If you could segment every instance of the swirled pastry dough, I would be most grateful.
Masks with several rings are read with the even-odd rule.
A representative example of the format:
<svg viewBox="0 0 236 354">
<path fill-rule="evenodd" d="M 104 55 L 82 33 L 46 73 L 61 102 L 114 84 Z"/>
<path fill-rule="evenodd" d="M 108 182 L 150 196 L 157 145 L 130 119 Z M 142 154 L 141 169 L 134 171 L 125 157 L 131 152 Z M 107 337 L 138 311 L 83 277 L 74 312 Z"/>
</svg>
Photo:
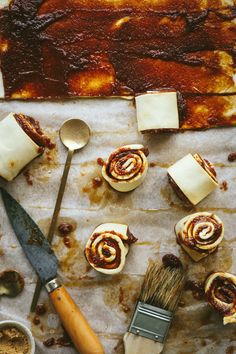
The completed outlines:
<svg viewBox="0 0 236 354">
<path fill-rule="evenodd" d="M 206 280 L 205 285 L 205 293 L 208 301 L 211 306 L 223 316 L 223 323 L 226 324 L 232 323 L 236 323 L 236 276 L 229 273 L 221 272 L 215 272 L 209 276 Z"/>
<path fill-rule="evenodd" d="M 93 268 L 102 273 L 111 275 L 121 272 L 125 264 L 127 254 L 129 249 L 129 245 L 137 240 L 129 231 L 128 226 L 123 224 L 108 223 L 99 225 L 94 231 L 90 237 L 86 245 L 85 251 L 85 255 L 88 261 Z"/>
<path fill-rule="evenodd" d="M 102 169 L 102 174 L 104 178 L 111 186 L 113 188 L 121 192 L 127 192 L 132 190 L 138 187 L 144 180 L 147 173 L 148 167 L 148 162 L 147 157 L 148 153 L 144 146 L 139 144 L 129 145 L 123 146 L 114 151 L 109 157 L 106 163 Z"/>
<path fill-rule="evenodd" d="M 211 253 L 214 252 L 222 240 L 224 233 L 224 228 L 223 223 L 220 218 L 216 215 L 208 212 L 199 212 L 187 216 L 180 220 L 175 226 L 175 230 L 177 241 L 181 246 L 190 256 L 194 261 L 198 261 L 207 256 Z"/>
</svg>

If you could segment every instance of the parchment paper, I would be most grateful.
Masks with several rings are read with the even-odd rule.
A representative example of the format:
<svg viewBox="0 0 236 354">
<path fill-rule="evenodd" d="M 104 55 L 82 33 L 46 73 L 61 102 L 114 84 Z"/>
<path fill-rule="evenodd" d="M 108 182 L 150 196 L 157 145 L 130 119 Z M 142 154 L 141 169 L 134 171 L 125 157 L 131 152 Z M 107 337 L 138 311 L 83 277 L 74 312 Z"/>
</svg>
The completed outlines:
<svg viewBox="0 0 236 354">
<path fill-rule="evenodd" d="M 91 143 L 74 157 L 62 206 L 60 220 L 71 220 L 77 223 L 77 227 L 71 237 L 73 241 L 72 248 L 66 248 L 58 234 L 54 238 L 54 249 L 60 261 L 60 276 L 94 328 L 98 333 L 106 349 L 106 354 L 123 353 L 122 338 L 129 324 L 145 271 L 150 260 L 160 260 L 163 254 L 171 252 L 180 256 L 187 268 L 188 278 L 192 280 L 203 281 L 211 270 L 236 273 L 236 190 L 235 186 L 236 172 L 236 162 L 230 164 L 226 159 L 230 152 L 236 151 L 235 128 L 227 128 L 196 132 L 187 132 L 178 134 L 144 135 L 138 134 L 134 107 L 132 102 L 120 99 L 98 100 L 80 100 L 75 101 L 55 102 L 1 102 L 0 107 L 0 120 L 11 111 L 25 113 L 38 119 L 45 130 L 57 143 L 57 150 L 50 153 L 50 162 L 45 155 L 36 160 L 28 166 L 34 184 L 30 187 L 22 174 L 6 186 L 10 192 L 30 214 L 46 234 L 50 222 L 66 155 L 66 151 L 59 141 L 58 130 L 64 120 L 74 117 L 82 118 L 90 125 L 92 132 Z M 0 301 L 0 320 L 11 319 L 20 320 L 32 328 L 37 344 L 37 353 L 76 353 L 73 348 L 56 347 L 46 348 L 41 342 L 51 337 L 58 338 L 63 332 L 56 314 L 49 302 L 46 292 L 42 292 L 40 303 L 45 303 L 48 309 L 47 314 L 41 317 L 41 322 L 39 326 L 32 325 L 29 315 L 29 308 L 35 286 L 36 276 L 24 255 L 9 224 L 2 202 L 0 202 L 0 245 L 1 249 L 0 270 L 13 267 L 24 275 L 26 286 L 21 295 L 13 299 L 2 297 Z M 194 299 L 191 292 L 185 291 L 166 344 L 165 354 L 210 353 L 219 354 L 236 352 L 236 325 L 223 326 L 221 317 L 214 312 L 205 301 Z M 228 190 L 224 191 L 219 188 L 192 210 L 186 209 L 174 194 L 167 181 L 166 170 L 168 166 L 189 152 L 193 153 L 197 152 L 215 164 L 220 184 L 227 180 Z M 130 229 L 139 240 L 131 247 L 124 270 L 121 274 L 111 277 L 99 274 L 89 269 L 83 255 L 84 246 L 93 229 L 102 222 L 117 222 L 129 224 Z M 99 156 L 106 159 L 115 148 L 128 143 L 142 143 L 148 146 L 150 151 L 149 160 L 151 165 L 144 183 L 133 192 L 121 194 L 113 190 L 104 182 L 100 188 L 92 189 L 92 178 L 101 176 L 101 168 L 96 161 Z M 196 264 L 182 251 L 175 241 L 174 226 L 178 220 L 188 214 L 200 210 L 216 212 L 225 224 L 225 238 L 217 252 Z"/>
</svg>

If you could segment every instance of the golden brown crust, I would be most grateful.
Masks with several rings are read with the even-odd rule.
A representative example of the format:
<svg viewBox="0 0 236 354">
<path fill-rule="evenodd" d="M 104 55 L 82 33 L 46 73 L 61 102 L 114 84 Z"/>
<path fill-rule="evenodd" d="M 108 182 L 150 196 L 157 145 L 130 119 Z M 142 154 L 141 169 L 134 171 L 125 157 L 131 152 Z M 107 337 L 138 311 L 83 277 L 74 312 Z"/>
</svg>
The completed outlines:
<svg viewBox="0 0 236 354">
<path fill-rule="evenodd" d="M 32 99 L 45 98 L 60 98 L 78 96 L 96 96 L 100 97 L 115 96 L 133 96 L 138 93 L 159 89 L 174 89 L 182 93 L 186 102 L 186 111 L 180 123 L 180 129 L 197 129 L 236 124 L 236 117 L 226 96 L 220 97 L 216 95 L 208 96 L 209 93 L 213 94 L 236 93 L 233 77 L 234 70 L 234 47 L 236 35 L 235 12 L 232 6 L 227 7 L 219 0 L 197 1 L 175 0 L 155 1 L 149 0 L 141 1 L 133 0 L 129 1 L 93 0 L 48 0 L 41 3 L 27 0 L 13 0 L 9 8 L 0 11 L 0 29 L 2 37 L 0 43 L 0 57 L 6 98 Z M 224 113 L 231 111 L 230 116 Z"/>
</svg>

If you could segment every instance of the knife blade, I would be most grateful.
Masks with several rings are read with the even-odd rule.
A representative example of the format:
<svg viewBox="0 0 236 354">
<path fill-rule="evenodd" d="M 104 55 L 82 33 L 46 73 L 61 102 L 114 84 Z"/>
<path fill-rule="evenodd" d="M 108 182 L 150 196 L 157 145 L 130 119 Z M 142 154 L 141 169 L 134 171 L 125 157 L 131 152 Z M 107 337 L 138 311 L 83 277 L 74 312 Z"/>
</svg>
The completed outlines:
<svg viewBox="0 0 236 354">
<path fill-rule="evenodd" d="M 5 190 L 1 188 L 3 202 L 10 222 L 19 241 L 26 254 L 27 257 L 33 267 L 40 278 L 42 283 L 45 284 L 57 276 L 58 261 L 48 242 L 39 228 L 36 224 L 32 219 L 13 197 Z"/>
<path fill-rule="evenodd" d="M 23 208 L 5 189 L 0 187 L 3 201 L 9 220 L 18 239 L 30 263 L 37 273 L 45 287 L 62 322 L 64 327 L 68 333 L 80 354 L 104 354 L 103 348 L 97 336 L 65 288 L 56 278 L 58 265 L 58 261 L 49 243 L 37 225 L 29 215 Z"/>
</svg>

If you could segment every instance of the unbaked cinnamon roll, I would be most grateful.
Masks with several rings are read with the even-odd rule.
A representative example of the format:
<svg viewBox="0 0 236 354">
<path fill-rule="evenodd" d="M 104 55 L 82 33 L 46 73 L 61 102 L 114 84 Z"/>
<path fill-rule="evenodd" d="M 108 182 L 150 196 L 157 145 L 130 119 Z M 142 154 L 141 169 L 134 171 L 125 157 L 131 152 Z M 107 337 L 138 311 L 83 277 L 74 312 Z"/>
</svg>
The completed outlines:
<svg viewBox="0 0 236 354">
<path fill-rule="evenodd" d="M 54 147 L 49 138 L 45 136 L 40 128 L 39 123 L 31 117 L 20 114 L 11 113 L 0 122 L 0 176 L 6 180 L 9 181 L 13 180 L 27 164 L 42 153 L 46 147 L 50 149 Z"/>
<path fill-rule="evenodd" d="M 224 234 L 224 228 L 223 223 L 220 218 L 216 215 L 208 212 L 199 212 L 187 216 L 180 220 L 175 226 L 175 230 L 177 241 L 181 246 L 190 256 L 196 262 L 207 256 L 216 250 L 223 238 Z"/>
<path fill-rule="evenodd" d="M 206 280 L 205 285 L 205 293 L 208 301 L 211 306 L 223 316 L 223 323 L 226 324 L 232 323 L 236 323 L 236 276 L 229 273 L 219 272 L 215 272 L 209 276 Z"/>
<path fill-rule="evenodd" d="M 123 224 L 108 223 L 99 225 L 94 231 L 90 237 L 86 245 L 85 251 L 85 255 L 88 261 L 93 268 L 102 273 L 112 275 L 121 272 L 125 264 L 126 258 L 129 248 L 131 244 L 138 240 L 130 233 L 128 226 Z"/>
<path fill-rule="evenodd" d="M 145 146 L 138 144 L 134 144 L 132 145 L 122 146 L 113 152 L 110 156 L 107 161 L 104 165 L 102 169 L 102 174 L 104 178 L 112 187 L 118 191 L 123 192 L 127 192 L 132 190 L 138 187 L 144 180 L 147 173 L 148 167 L 148 162 L 147 158 L 148 154 L 148 150 L 143 147 Z"/>
<path fill-rule="evenodd" d="M 189 154 L 184 157 L 178 161 L 168 169 L 168 175 L 169 181 L 173 189 L 181 200 L 186 201 L 194 205 L 198 204 L 198 203 L 214 190 L 218 185 L 216 174 L 214 167 L 208 160 L 204 159 L 198 154 Z"/>
</svg>

